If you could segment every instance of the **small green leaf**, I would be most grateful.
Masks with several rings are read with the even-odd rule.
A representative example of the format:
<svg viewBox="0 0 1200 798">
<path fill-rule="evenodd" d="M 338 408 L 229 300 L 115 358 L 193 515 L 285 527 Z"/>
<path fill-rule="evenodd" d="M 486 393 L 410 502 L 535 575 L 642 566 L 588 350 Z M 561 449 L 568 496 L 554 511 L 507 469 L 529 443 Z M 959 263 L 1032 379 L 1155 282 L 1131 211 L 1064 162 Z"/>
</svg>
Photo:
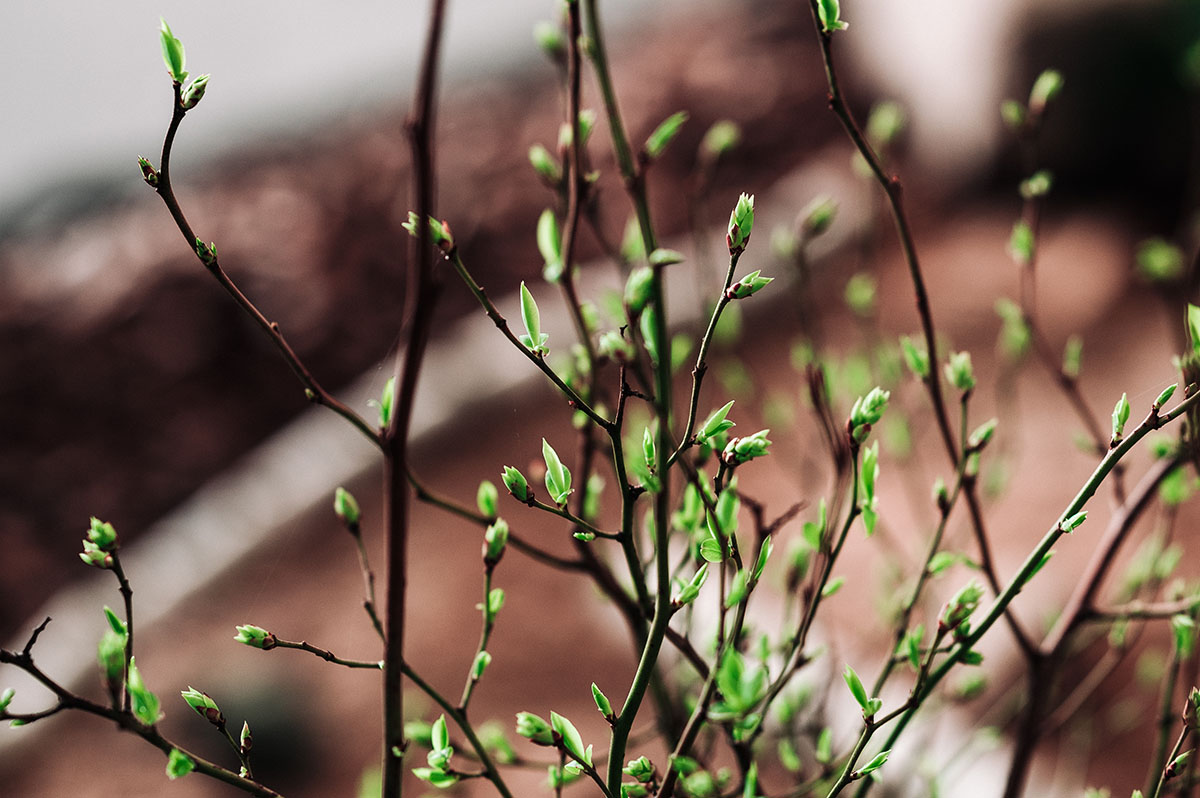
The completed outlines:
<svg viewBox="0 0 1200 798">
<path fill-rule="evenodd" d="M 166 774 L 169 780 L 174 780 L 187 775 L 193 771 L 195 767 L 195 763 L 193 759 L 177 748 L 172 748 L 168 755 L 168 761 L 166 767 Z"/>
<path fill-rule="evenodd" d="M 901 336 L 900 341 L 901 349 L 906 365 L 914 375 L 923 380 L 929 376 L 930 370 L 929 356 L 923 347 L 919 347 L 909 336 Z"/>
<path fill-rule="evenodd" d="M 131 658 L 127 678 L 127 687 L 131 701 L 131 710 L 139 722 L 146 726 L 152 726 L 157 723 L 161 716 L 159 699 L 147 687 L 136 665 L 134 658 Z"/>
<path fill-rule="evenodd" d="M 1072 379 L 1077 378 L 1080 374 L 1083 343 L 1082 338 L 1077 335 L 1073 335 L 1068 338 L 1064 348 L 1063 364 L 1062 368 L 1063 374 Z"/>
<path fill-rule="evenodd" d="M 1025 220 L 1019 220 L 1014 224 L 1008 246 L 1009 253 L 1019 265 L 1028 266 L 1033 260 L 1035 249 L 1035 242 L 1033 230 Z"/>
<path fill-rule="evenodd" d="M 1156 399 L 1153 406 L 1156 411 L 1162 408 L 1165 404 L 1172 396 L 1177 388 L 1177 384 L 1172 384 L 1163 390 Z"/>
<path fill-rule="evenodd" d="M 815 750 L 815 757 L 818 763 L 823 764 L 827 764 L 832 761 L 832 729 L 829 727 L 824 727 L 819 734 Z"/>
<path fill-rule="evenodd" d="M 822 27 L 822 31 L 827 34 L 837 31 L 846 29 L 849 25 L 840 19 L 840 5 L 839 0 L 819 0 L 818 5 L 818 16 Z"/>
<path fill-rule="evenodd" d="M 535 144 L 529 149 L 528 156 L 530 163 L 540 178 L 550 186 L 557 186 L 562 178 L 562 168 L 558 162 L 542 144 Z"/>
<path fill-rule="evenodd" d="M 502 481 L 508 491 L 512 496 L 520 501 L 528 501 L 530 497 L 527 480 L 519 470 L 511 466 L 505 466 L 502 475 Z"/>
<path fill-rule="evenodd" d="M 720 120 L 712 125 L 705 134 L 701 144 L 701 151 L 711 158 L 717 158 L 727 153 L 736 147 L 741 142 L 741 131 L 736 123 L 729 120 Z"/>
<path fill-rule="evenodd" d="M 752 579 L 755 583 L 760 579 L 764 569 L 773 550 L 774 543 L 773 538 L 768 537 L 763 540 L 760 548 L 753 573 Z"/>
<path fill-rule="evenodd" d="M 1057 70 L 1047 69 L 1040 74 L 1035 81 L 1030 93 L 1028 106 L 1032 113 L 1039 114 L 1043 112 L 1047 104 L 1055 98 L 1062 90 L 1064 83 L 1063 77 Z"/>
<path fill-rule="evenodd" d="M 358 504 L 354 497 L 342 487 L 338 487 L 335 491 L 334 504 L 335 514 L 352 530 L 358 526 L 361 518 L 361 512 Z"/>
<path fill-rule="evenodd" d="M 571 492 L 571 474 L 568 468 L 562 463 L 554 449 L 549 444 L 543 437 L 542 444 L 542 451 L 547 469 L 546 473 L 545 482 L 547 489 L 555 503 L 561 506 L 566 503 L 568 497 Z"/>
<path fill-rule="evenodd" d="M 543 746 L 549 746 L 554 745 L 553 733 L 550 725 L 539 716 L 528 712 L 518 712 L 516 716 L 516 733 L 520 736 L 528 739 L 535 744 Z"/>
<path fill-rule="evenodd" d="M 391 422 L 395 389 L 395 377 L 391 376 L 385 383 L 378 406 L 380 427 L 387 428 Z"/>
<path fill-rule="evenodd" d="M 1025 106 L 1016 100 L 1008 99 L 1001 103 L 1000 108 L 1000 113 L 1003 120 L 1011 129 L 1016 130 L 1023 126 L 1027 117 L 1027 110 Z"/>
<path fill-rule="evenodd" d="M 754 196 L 742 193 L 739 198 L 731 214 L 727 231 L 727 244 L 731 255 L 737 255 L 745 250 L 751 235 L 754 219 Z"/>
<path fill-rule="evenodd" d="M 881 752 L 875 756 L 872 760 L 857 772 L 861 775 L 866 775 L 878 770 L 885 764 L 890 754 L 890 749 Z"/>
<path fill-rule="evenodd" d="M 877 150 L 882 150 L 889 146 L 903 130 L 907 121 L 903 108 L 897 103 L 893 101 L 882 101 L 873 106 L 867 120 L 865 132 L 872 146 Z"/>
<path fill-rule="evenodd" d="M 160 17 L 160 39 L 163 61 L 174 82 L 181 83 L 187 79 L 188 74 L 185 70 L 186 59 L 184 47 L 181 41 L 174 36 L 169 26 L 164 19 Z"/>
<path fill-rule="evenodd" d="M 851 666 L 847 665 L 843 677 L 852 695 L 861 708 L 865 711 L 868 708 L 870 699 L 860 678 Z"/>
<path fill-rule="evenodd" d="M 745 599 L 748 593 L 748 575 L 744 569 L 739 569 L 735 574 L 725 601 L 725 606 L 727 609 L 735 606 Z"/>
<path fill-rule="evenodd" d="M 687 111 L 680 111 L 671 115 L 654 130 L 647 139 L 644 146 L 645 153 L 651 159 L 657 159 L 676 136 L 688 117 Z"/>
<path fill-rule="evenodd" d="M 613 711 L 611 703 L 600 688 L 593 682 L 591 687 L 593 698 L 600 713 L 607 719 L 611 720 L 615 719 L 615 715 Z"/>
<path fill-rule="evenodd" d="M 822 590 L 822 597 L 828 598 L 836 594 L 841 589 L 845 582 L 845 577 L 841 576 L 838 576 L 828 582 Z"/>
<path fill-rule="evenodd" d="M 548 208 L 542 212 L 537 225 L 537 243 L 539 251 L 548 268 L 553 264 L 558 265 L 560 274 L 562 264 L 561 233 L 557 220 L 553 211 Z"/>
<path fill-rule="evenodd" d="M 860 272 L 851 276 L 845 287 L 844 298 L 848 308 L 858 316 L 864 318 L 870 318 L 875 312 L 877 297 L 877 279 L 869 274 Z"/>
<path fill-rule="evenodd" d="M 1052 174 L 1046 170 L 1039 170 L 1029 177 L 1022 181 L 1019 187 L 1019 192 L 1022 197 L 1027 200 L 1042 197 L 1048 194 L 1052 186 L 1053 178 Z"/>
<path fill-rule="evenodd" d="M 575 727 L 567 718 L 552 711 L 551 716 L 551 726 L 553 730 L 561 738 L 563 747 L 569 755 L 578 761 L 591 767 L 591 758 L 583 743 L 581 736 Z"/>
<path fill-rule="evenodd" d="M 1122 396 L 1115 406 L 1112 415 L 1112 436 L 1110 445 L 1114 447 L 1123 439 L 1124 428 L 1129 418 L 1131 410 L 1126 394 L 1123 392 Z"/>
<path fill-rule="evenodd" d="M 1185 660 L 1189 659 L 1195 649 L 1196 639 L 1196 627 L 1195 622 L 1190 616 L 1183 614 L 1175 614 L 1170 621 L 1174 638 L 1175 649 L 1180 659 Z"/>
<path fill-rule="evenodd" d="M 520 342 L 536 354 L 544 354 L 548 351 L 545 344 L 549 336 L 541 332 L 539 308 L 523 280 L 520 287 L 521 307 L 521 315 L 526 331 L 526 335 L 520 337 Z"/>
<path fill-rule="evenodd" d="M 735 426 L 734 422 L 726 420 L 726 416 L 734 403 L 734 399 L 730 401 L 710 415 L 704 423 L 696 436 L 698 441 L 703 441 L 713 437 Z"/>
<path fill-rule="evenodd" d="M 496 517 L 498 510 L 498 491 L 495 485 L 488 480 L 482 480 L 477 490 L 476 500 L 478 509 L 485 517 L 490 518 Z"/>
</svg>

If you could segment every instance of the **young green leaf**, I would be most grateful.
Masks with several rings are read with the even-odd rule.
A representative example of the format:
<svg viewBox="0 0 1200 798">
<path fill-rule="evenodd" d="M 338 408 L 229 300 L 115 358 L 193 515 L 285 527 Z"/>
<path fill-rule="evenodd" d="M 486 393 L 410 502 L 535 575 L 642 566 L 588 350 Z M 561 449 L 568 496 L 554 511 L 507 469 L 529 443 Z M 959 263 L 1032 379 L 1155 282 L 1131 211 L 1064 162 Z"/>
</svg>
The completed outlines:
<svg viewBox="0 0 1200 798">
<path fill-rule="evenodd" d="M 385 383 L 378 406 L 379 416 L 379 423 L 381 428 L 387 428 L 390 424 L 392 416 L 393 404 L 395 392 L 395 377 L 391 376 Z"/>
<path fill-rule="evenodd" d="M 818 16 L 822 27 L 822 31 L 827 34 L 837 31 L 846 29 L 848 24 L 840 19 L 840 5 L 839 0 L 818 0 Z"/>
<path fill-rule="evenodd" d="M 131 710 L 139 722 L 146 726 L 152 726 L 157 723 L 161 716 L 159 699 L 148 689 L 136 665 L 134 658 L 131 658 L 126 683 L 131 701 Z"/>
<path fill-rule="evenodd" d="M 1015 223 L 1011 233 L 1008 248 L 1009 253 L 1019 265 L 1028 266 L 1033 260 L 1035 249 L 1035 242 L 1033 230 L 1025 220 L 1020 220 Z"/>
<path fill-rule="evenodd" d="M 571 492 L 571 474 L 568 468 L 562 463 L 554 449 L 549 444 L 543 437 L 542 444 L 542 450 L 547 470 L 545 478 L 545 484 L 552 499 L 560 506 L 566 503 L 568 497 Z"/>
<path fill-rule="evenodd" d="M 166 774 L 169 780 L 174 780 L 187 775 L 193 771 L 195 767 L 195 763 L 193 759 L 177 748 L 172 748 L 168 755 L 168 760 L 166 768 Z"/>
<path fill-rule="evenodd" d="M 688 117 L 687 111 L 680 111 L 671 115 L 654 130 L 647 139 L 644 146 L 645 153 L 651 160 L 657 159 L 676 136 Z"/>
<path fill-rule="evenodd" d="M 600 713 L 611 722 L 616 719 L 611 703 L 600 688 L 593 682 L 591 687 L 593 698 Z"/>
<path fill-rule="evenodd" d="M 727 243 L 731 256 L 739 255 L 745 250 L 751 235 L 754 219 L 754 196 L 742 193 L 739 198 L 731 214 L 727 231 Z"/>
<path fill-rule="evenodd" d="M 1123 440 L 1124 428 L 1129 418 L 1131 410 L 1126 394 L 1124 392 L 1122 396 L 1115 406 L 1112 415 L 1112 436 L 1110 442 L 1110 448 L 1114 448 Z"/>
<path fill-rule="evenodd" d="M 551 716 L 551 726 L 554 732 L 561 738 L 562 746 L 568 754 L 578 761 L 588 766 L 592 764 L 589 752 L 585 747 L 579 733 L 575 727 L 567 718 L 552 711 Z"/>
<path fill-rule="evenodd" d="M 545 269 L 549 274 L 546 279 L 550 282 L 556 282 L 561 275 L 563 269 L 561 243 L 561 234 L 557 220 L 553 211 L 548 208 L 542 212 L 537 225 L 537 243 L 539 251 L 545 263 Z"/>
<path fill-rule="evenodd" d="M 531 497 L 528 487 L 527 481 L 523 474 L 516 468 L 511 466 L 505 466 L 502 475 L 502 481 L 508 491 L 512 496 L 520 501 L 529 501 Z"/>
<path fill-rule="evenodd" d="M 520 341 L 535 354 L 545 354 L 548 350 L 545 345 L 549 335 L 541 332 L 540 313 L 536 302 L 523 280 L 520 287 L 521 309 L 522 320 L 526 330 L 526 334 L 518 337 Z"/>
<path fill-rule="evenodd" d="M 169 26 L 164 19 L 160 17 L 160 39 L 163 61 L 174 82 L 181 83 L 187 79 L 188 74 L 185 69 L 186 60 L 184 47 L 181 41 L 174 36 Z"/>
<path fill-rule="evenodd" d="M 870 699 L 860 678 L 851 666 L 847 665 L 843 677 L 852 695 L 861 708 L 865 711 L 868 708 Z"/>
</svg>

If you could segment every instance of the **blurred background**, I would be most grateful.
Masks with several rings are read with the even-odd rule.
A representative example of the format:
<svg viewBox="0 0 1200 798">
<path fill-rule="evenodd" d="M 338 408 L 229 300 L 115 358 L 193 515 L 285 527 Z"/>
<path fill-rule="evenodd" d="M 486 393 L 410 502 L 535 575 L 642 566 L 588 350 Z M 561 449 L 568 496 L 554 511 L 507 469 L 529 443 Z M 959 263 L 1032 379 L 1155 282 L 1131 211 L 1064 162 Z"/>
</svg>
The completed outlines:
<svg viewBox="0 0 1200 798">
<path fill-rule="evenodd" d="M 138 664 L 165 704 L 164 732 L 219 760 L 221 743 L 174 695 L 190 684 L 215 696 L 233 723 L 251 720 L 262 779 L 290 795 L 350 795 L 376 757 L 378 675 L 337 669 L 297 652 L 256 652 L 232 642 L 234 623 L 253 623 L 360 660 L 381 656 L 364 614 L 354 545 L 329 512 L 334 486 L 347 484 L 364 504 L 369 548 L 379 562 L 376 456 L 352 428 L 309 406 L 274 349 L 201 269 L 136 168 L 139 154 L 157 163 L 172 98 L 156 41 L 159 14 L 186 44 L 189 71 L 214 75 L 203 103 L 185 119 L 173 155 L 175 190 L 198 235 L 219 243 L 224 267 L 288 337 L 322 383 L 366 414 L 392 368 L 403 301 L 409 163 L 402 129 L 427 11 L 416 2 L 196 4 L 135 1 L 112 7 L 74 1 L 0 5 L 0 91 L 6 112 L 0 140 L 0 630 L 6 648 L 19 647 L 45 615 L 55 616 L 34 651 L 44 669 L 92 696 L 101 694 L 92 659 L 116 586 L 76 558 L 89 515 L 113 522 L 124 540 L 139 618 Z M 1083 427 L 1044 369 L 1003 351 L 996 297 L 1018 298 L 1018 272 L 1005 248 L 1022 205 L 1016 184 L 1031 171 L 997 110 L 1048 66 L 1062 71 L 1066 87 L 1047 115 L 1036 163 L 1055 174 L 1039 233 L 1038 299 L 1044 336 L 1058 352 L 1073 333 L 1085 343 L 1081 393 L 1099 419 L 1124 391 L 1139 414 L 1175 375 L 1169 358 L 1184 347 L 1181 305 L 1195 294 L 1187 264 L 1196 249 L 1200 123 L 1200 9 L 1187 0 L 1029 3 L 1023 0 L 931 1 L 920 6 L 846 2 L 849 30 L 837 39 L 847 94 L 861 119 L 880 101 L 896 101 L 904 120 L 887 153 L 902 178 L 940 330 L 952 347 L 972 352 L 981 381 L 974 414 L 1002 419 L 988 502 L 1000 573 L 1011 574 L 1090 471 L 1094 458 L 1073 445 Z M 791 266 L 770 243 L 815 196 L 838 201 L 838 218 L 814 251 L 809 284 L 752 307 L 722 341 L 706 400 L 732 395 L 749 418 L 775 430 L 777 468 L 755 466 L 756 496 L 777 513 L 829 490 L 794 343 L 815 323 L 831 353 L 837 412 L 880 364 L 866 353 L 917 329 L 910 286 L 876 188 L 855 172 L 849 145 L 830 111 L 807 4 L 778 0 L 635 3 L 604 3 L 618 93 L 635 141 L 678 109 L 691 118 L 649 179 L 660 236 L 692 257 L 672 296 L 704 289 L 738 192 L 756 193 L 760 223 L 746 266 L 787 277 Z M 537 284 L 553 314 L 533 233 L 537 215 L 554 201 L 525 158 L 535 142 L 554 149 L 563 112 L 558 71 L 530 35 L 536 23 L 556 20 L 555 3 L 521 0 L 502 4 L 450 3 L 439 132 L 439 206 L 481 282 L 507 308 L 521 279 Z M 571 441 L 570 415 L 503 345 L 462 287 L 448 280 L 418 426 L 418 472 L 435 488 L 469 504 L 479 481 L 539 458 L 538 438 Z M 621 693 L 636 663 L 623 625 L 586 584 L 512 553 L 496 574 L 509 596 L 474 712 L 509 729 L 516 710 L 569 713 L 589 738 L 602 739 L 587 685 Z M 11 796 L 224 796 L 238 793 L 198 777 L 167 783 L 158 751 L 91 718 L 61 716 L 0 735 L 0 781 Z M 1127 657 L 1080 716 L 1047 744 L 1028 794 L 1079 795 L 1085 785 L 1110 785 L 1117 796 L 1144 782 L 1163 630 L 1149 630 L 1150 655 Z M 885 437 L 885 544 L 854 544 L 869 567 L 833 601 L 826 636 L 843 657 L 875 650 L 854 626 L 896 579 L 891 564 L 915 561 L 934 516 L 924 497 L 934 476 L 950 477 L 915 384 L 896 394 L 913 421 Z M 456 692 L 478 639 L 479 530 L 424 506 L 415 518 L 413 663 Z M 1006 763 L 1003 734 L 974 736 L 968 749 L 930 744 L 928 767 L 982 795 L 998 794 Z M 599 231 L 580 240 L 580 263 L 597 263 L 620 242 L 629 212 L 601 129 L 590 151 L 601 174 Z M 1059 579 L 1033 585 L 1018 607 L 1031 629 L 1046 623 L 1090 553 L 1081 532 L 1056 554 Z M 992 691 L 965 712 L 1002 731 L 1018 698 L 1020 662 L 996 639 Z M 721 119 L 738 125 L 741 143 L 705 172 L 701 138 Z M 501 505 L 520 534 L 570 552 L 564 529 Z M 1149 516 L 1140 536 L 1187 538 L 1194 513 L 1184 508 Z M 1184 254 L 1158 270 L 1137 255 L 1156 237 Z M 18 712 L 45 706 L 37 691 L 4 668 L 0 684 L 18 686 Z M 967 719 L 948 711 L 927 739 L 964 738 Z M 611 265 L 584 266 L 597 291 L 620 284 Z M 518 777 L 519 794 L 542 794 L 545 769 Z M 926 781 L 895 783 L 896 794 L 929 794 Z M 1111 499 L 1096 503 L 1094 542 Z M 585 105 L 598 106 L 593 84 L 585 80 Z M 856 274 L 870 295 L 846 290 Z M 1194 558 L 1178 574 L 1195 580 Z"/>
</svg>

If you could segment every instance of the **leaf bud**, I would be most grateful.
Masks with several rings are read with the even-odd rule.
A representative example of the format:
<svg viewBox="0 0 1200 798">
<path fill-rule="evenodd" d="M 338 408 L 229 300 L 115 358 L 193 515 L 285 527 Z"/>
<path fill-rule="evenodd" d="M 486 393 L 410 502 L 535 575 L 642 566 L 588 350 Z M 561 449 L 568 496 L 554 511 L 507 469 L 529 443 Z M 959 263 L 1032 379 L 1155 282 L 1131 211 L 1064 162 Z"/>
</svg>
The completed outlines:
<svg viewBox="0 0 1200 798">
<path fill-rule="evenodd" d="M 153 188 L 157 188 L 159 183 L 159 177 L 157 172 L 149 160 L 144 157 L 139 157 L 138 162 L 144 181 L 148 185 Z"/>
<path fill-rule="evenodd" d="M 505 466 L 502 475 L 502 479 L 503 483 L 510 494 L 520 501 L 527 502 L 531 501 L 533 497 L 532 493 L 529 489 L 527 481 L 523 475 L 517 468 L 510 466 Z"/>
<path fill-rule="evenodd" d="M 269 650 L 277 646 L 277 640 L 274 634 L 260 627 L 252 625 L 236 625 L 237 634 L 235 640 L 248 646 L 265 650 Z"/>
<path fill-rule="evenodd" d="M 184 110 L 189 110 L 195 107 L 202 99 L 205 93 L 208 82 L 210 78 L 210 74 L 202 74 L 192 81 L 182 93 L 180 102 Z"/>
<path fill-rule="evenodd" d="M 342 521 L 351 533 L 357 535 L 359 531 L 359 525 L 361 514 L 359 506 L 353 495 L 340 486 L 335 490 L 334 505 L 335 513 Z"/>
<path fill-rule="evenodd" d="M 537 745 L 546 746 L 551 746 L 555 744 L 553 733 L 549 723 L 539 716 L 528 712 L 519 712 L 516 716 L 516 733 Z"/>
<path fill-rule="evenodd" d="M 488 526 L 485 531 L 483 551 L 484 563 L 490 567 L 495 566 L 502 557 L 509 538 L 509 525 L 501 518 L 497 518 L 495 522 Z"/>
<path fill-rule="evenodd" d="M 180 692 L 184 701 L 200 715 L 219 728 L 225 726 L 225 719 L 219 708 L 210 696 L 189 686 L 186 690 Z"/>
<path fill-rule="evenodd" d="M 745 250 L 751 235 L 754 219 L 754 196 L 742 193 L 739 198 L 730 216 L 727 233 L 727 243 L 731 256 L 739 255 Z"/>
</svg>

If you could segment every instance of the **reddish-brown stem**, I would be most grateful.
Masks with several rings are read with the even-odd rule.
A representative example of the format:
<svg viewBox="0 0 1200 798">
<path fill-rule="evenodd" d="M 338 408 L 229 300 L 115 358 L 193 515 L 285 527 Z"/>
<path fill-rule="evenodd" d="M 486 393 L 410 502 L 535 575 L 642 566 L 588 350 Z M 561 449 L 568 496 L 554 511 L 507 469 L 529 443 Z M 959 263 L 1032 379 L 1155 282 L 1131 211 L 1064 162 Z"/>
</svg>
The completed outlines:
<svg viewBox="0 0 1200 798">
<path fill-rule="evenodd" d="M 403 681 L 408 542 L 411 497 L 406 480 L 408 471 L 408 439 L 419 374 L 432 328 L 433 311 L 438 293 L 432 270 L 429 221 L 433 215 L 434 170 L 432 140 L 437 70 L 446 0 L 433 0 L 413 108 L 406 126 L 411 150 L 413 183 L 418 220 L 416 234 L 410 246 L 408 288 L 405 295 L 409 310 L 405 324 L 408 328 L 407 345 L 397 360 L 391 418 L 383 433 L 384 466 L 384 518 L 387 552 L 386 641 L 384 663 L 384 683 L 383 798 L 400 798 L 402 791 L 404 750 Z"/>
</svg>

